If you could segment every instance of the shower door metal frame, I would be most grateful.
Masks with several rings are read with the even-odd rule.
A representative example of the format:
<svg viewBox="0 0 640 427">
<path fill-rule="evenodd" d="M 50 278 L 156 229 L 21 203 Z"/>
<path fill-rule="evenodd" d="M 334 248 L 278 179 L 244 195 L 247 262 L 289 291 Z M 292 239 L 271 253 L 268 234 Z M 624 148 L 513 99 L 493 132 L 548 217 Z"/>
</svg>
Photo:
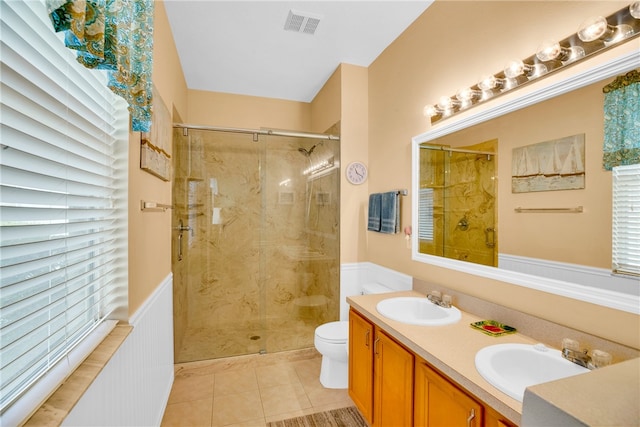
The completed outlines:
<svg viewBox="0 0 640 427">
<path fill-rule="evenodd" d="M 258 129 L 238 128 L 228 127 L 208 126 L 194 125 L 190 124 L 174 123 L 173 128 L 183 128 L 183 136 L 187 136 L 188 129 L 199 130 L 235 133 L 254 134 L 254 142 L 257 142 L 258 135 L 264 135 L 307 138 L 339 141 L 340 137 L 335 135 L 306 132 L 298 132 L 267 129 Z"/>
</svg>

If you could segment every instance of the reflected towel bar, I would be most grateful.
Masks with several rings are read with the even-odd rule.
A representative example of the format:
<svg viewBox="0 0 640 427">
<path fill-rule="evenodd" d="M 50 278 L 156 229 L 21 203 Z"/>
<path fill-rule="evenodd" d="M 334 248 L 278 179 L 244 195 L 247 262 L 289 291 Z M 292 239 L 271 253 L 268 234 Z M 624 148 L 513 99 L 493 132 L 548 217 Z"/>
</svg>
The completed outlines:
<svg viewBox="0 0 640 427">
<path fill-rule="evenodd" d="M 172 209 L 172 205 L 164 204 L 153 202 L 141 200 L 140 205 L 141 211 L 146 212 L 164 212 L 168 209 Z"/>
<path fill-rule="evenodd" d="M 398 190 L 395 190 L 397 193 L 403 196 L 407 196 L 408 194 L 408 190 L 406 189 L 402 189 Z"/>
<path fill-rule="evenodd" d="M 579 207 L 567 208 L 526 208 L 518 207 L 513 210 L 517 213 L 583 213 L 583 206 L 577 206 Z"/>
</svg>

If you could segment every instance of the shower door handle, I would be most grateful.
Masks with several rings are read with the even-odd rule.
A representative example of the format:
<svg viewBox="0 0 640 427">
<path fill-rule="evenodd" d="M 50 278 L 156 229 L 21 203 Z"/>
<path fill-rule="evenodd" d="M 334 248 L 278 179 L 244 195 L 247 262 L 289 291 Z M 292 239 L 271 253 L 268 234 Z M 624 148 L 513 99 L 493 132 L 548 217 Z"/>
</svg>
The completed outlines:
<svg viewBox="0 0 640 427">
<path fill-rule="evenodd" d="M 177 257 L 178 261 L 182 261 L 183 257 L 182 248 L 182 243 L 183 235 L 182 230 L 180 230 L 178 236 L 178 253 Z"/>
<path fill-rule="evenodd" d="M 180 218 L 179 223 L 179 225 L 174 229 L 178 230 L 178 253 L 177 258 L 180 262 L 183 258 L 183 251 L 182 247 L 183 235 L 183 231 L 191 231 L 193 235 L 193 231 L 192 227 L 188 226 L 184 226 L 184 225 L 181 219 Z"/>
<path fill-rule="evenodd" d="M 485 243 L 488 248 L 492 248 L 495 247 L 495 228 L 491 227 L 485 229 Z"/>
</svg>

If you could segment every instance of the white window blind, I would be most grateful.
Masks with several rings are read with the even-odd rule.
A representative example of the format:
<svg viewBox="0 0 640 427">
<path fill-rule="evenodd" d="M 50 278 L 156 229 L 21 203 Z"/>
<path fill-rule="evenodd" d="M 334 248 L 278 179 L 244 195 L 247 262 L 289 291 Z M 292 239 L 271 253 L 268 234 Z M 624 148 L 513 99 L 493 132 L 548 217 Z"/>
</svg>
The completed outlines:
<svg viewBox="0 0 640 427">
<path fill-rule="evenodd" d="M 418 236 L 419 240 L 434 241 L 434 222 L 433 218 L 434 200 L 434 193 L 432 188 L 422 188 L 419 193 L 419 211 Z"/>
<path fill-rule="evenodd" d="M 612 169 L 613 179 L 613 224 L 612 245 L 613 271 L 616 273 L 640 276 L 640 165 L 617 166 Z"/>
<path fill-rule="evenodd" d="M 126 104 L 106 87 L 104 76 L 81 66 L 52 29 L 44 4 L 38 1 L 3 1 L 0 6 L 1 74 L 0 122 L 1 128 L 0 179 L 0 412 L 4 414 L 13 404 L 105 320 L 126 307 L 127 172 L 128 114 Z"/>
</svg>

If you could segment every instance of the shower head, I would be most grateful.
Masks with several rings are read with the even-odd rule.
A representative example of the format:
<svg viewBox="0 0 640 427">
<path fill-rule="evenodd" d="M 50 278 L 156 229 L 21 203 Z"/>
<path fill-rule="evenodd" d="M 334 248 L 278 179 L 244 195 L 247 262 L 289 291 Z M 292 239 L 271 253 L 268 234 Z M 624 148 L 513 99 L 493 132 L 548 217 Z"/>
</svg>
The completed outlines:
<svg viewBox="0 0 640 427">
<path fill-rule="evenodd" d="M 309 157 L 311 154 L 313 150 L 313 146 L 309 151 L 301 147 L 297 149 L 299 150 L 298 151 L 304 155 L 305 157 Z"/>
<path fill-rule="evenodd" d="M 313 145 L 309 150 L 307 150 L 301 147 L 297 150 L 307 157 L 311 157 L 310 156 L 316 148 L 318 146 L 323 144 L 323 141 L 322 141 L 317 144 Z"/>
</svg>

